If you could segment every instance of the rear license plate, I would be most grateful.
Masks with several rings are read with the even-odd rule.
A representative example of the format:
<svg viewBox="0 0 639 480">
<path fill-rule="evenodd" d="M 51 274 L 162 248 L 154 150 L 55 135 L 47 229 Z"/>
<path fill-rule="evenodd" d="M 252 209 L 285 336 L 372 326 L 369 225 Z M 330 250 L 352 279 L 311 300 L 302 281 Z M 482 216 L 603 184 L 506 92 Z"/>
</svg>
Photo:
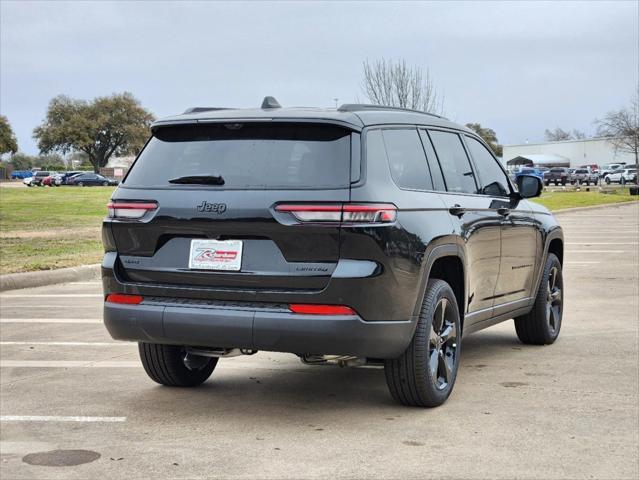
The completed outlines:
<svg viewBox="0 0 639 480">
<path fill-rule="evenodd" d="M 242 241 L 237 240 L 221 241 L 216 240 L 192 239 L 190 248 L 189 263 L 189 269 L 208 270 L 237 271 L 241 270 L 242 252 Z"/>
</svg>

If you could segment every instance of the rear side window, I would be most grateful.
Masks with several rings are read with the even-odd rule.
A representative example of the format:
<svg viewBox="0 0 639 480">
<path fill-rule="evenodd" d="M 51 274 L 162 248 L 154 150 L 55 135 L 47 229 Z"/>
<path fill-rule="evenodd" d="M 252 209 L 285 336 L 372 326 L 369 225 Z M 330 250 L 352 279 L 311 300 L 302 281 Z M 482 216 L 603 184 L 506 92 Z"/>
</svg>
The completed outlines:
<svg viewBox="0 0 639 480">
<path fill-rule="evenodd" d="M 476 186 L 473 171 L 459 135 L 455 133 L 434 130 L 429 132 L 442 170 L 448 192 L 467 193 L 476 193 Z"/>
<path fill-rule="evenodd" d="M 383 137 L 392 178 L 395 183 L 401 188 L 415 190 L 432 190 L 432 184 L 425 155 L 420 138 L 416 129 L 390 129 L 383 131 Z"/>
<path fill-rule="evenodd" d="M 467 136 L 466 141 L 468 148 L 477 168 L 481 186 L 480 193 L 485 195 L 506 197 L 510 192 L 508 181 L 506 175 L 490 152 L 476 139 Z"/>
<path fill-rule="evenodd" d="M 280 123 L 234 123 L 230 124 L 210 124 L 182 125 L 159 128 L 136 161 L 124 182 L 125 186 L 185 188 L 168 181 L 176 178 L 195 176 L 207 176 L 222 177 L 223 186 L 211 186 L 206 188 L 270 189 L 347 188 L 350 184 L 350 166 L 351 148 L 350 131 L 331 125 Z"/>
</svg>

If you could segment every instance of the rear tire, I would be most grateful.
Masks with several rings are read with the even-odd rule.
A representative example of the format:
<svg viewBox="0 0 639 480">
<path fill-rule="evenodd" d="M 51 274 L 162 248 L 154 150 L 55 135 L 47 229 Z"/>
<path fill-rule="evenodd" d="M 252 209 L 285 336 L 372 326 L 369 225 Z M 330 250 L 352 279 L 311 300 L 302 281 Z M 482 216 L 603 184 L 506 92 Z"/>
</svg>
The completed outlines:
<svg viewBox="0 0 639 480">
<path fill-rule="evenodd" d="M 104 186 L 104 187 L 108 186 L 108 182 L 102 182 L 102 186 Z"/>
<path fill-rule="evenodd" d="M 443 404 L 452 392 L 459 364 L 461 349 L 461 328 L 459 311 L 454 293 L 447 282 L 437 279 L 430 279 L 428 283 L 417 325 L 412 341 L 402 355 L 395 359 L 385 361 L 384 369 L 389 390 L 394 399 L 403 405 L 425 407 L 435 407 Z"/>
<path fill-rule="evenodd" d="M 540 345 L 552 344 L 558 337 L 561 327 L 563 312 L 563 280 L 561 263 L 555 254 L 549 252 L 538 291 L 532 310 L 527 314 L 514 319 L 517 336 L 523 344 Z"/>
<path fill-rule="evenodd" d="M 154 381 L 165 386 L 186 387 L 194 387 L 200 385 L 209 378 L 217 364 L 218 358 L 210 357 L 194 356 L 187 353 L 183 346 L 141 343 L 138 344 L 140 357 L 144 368 L 148 376 Z"/>
<path fill-rule="evenodd" d="M 608 186 L 611 182 L 610 178 L 607 175 L 604 179 L 606 184 L 608 184 Z"/>
</svg>

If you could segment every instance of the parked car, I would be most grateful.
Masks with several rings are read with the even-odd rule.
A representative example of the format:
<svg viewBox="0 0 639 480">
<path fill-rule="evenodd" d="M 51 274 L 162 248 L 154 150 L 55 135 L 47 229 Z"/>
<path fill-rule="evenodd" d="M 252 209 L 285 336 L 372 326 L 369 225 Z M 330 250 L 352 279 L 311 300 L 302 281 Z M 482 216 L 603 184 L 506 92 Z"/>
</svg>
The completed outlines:
<svg viewBox="0 0 639 480">
<path fill-rule="evenodd" d="M 41 185 L 44 186 L 55 186 L 54 177 L 53 175 L 49 175 L 43 179 Z"/>
<path fill-rule="evenodd" d="M 34 186 L 43 186 L 43 182 L 45 178 L 51 175 L 51 172 L 47 171 L 36 171 L 33 176 L 32 178 L 33 178 L 31 185 Z"/>
<path fill-rule="evenodd" d="M 568 169 L 561 167 L 554 167 L 544 174 L 544 181 L 547 187 L 550 183 L 554 183 L 556 185 L 565 185 L 568 183 L 569 179 Z"/>
<path fill-rule="evenodd" d="M 121 185 L 114 191 L 103 226 L 105 256 L 102 266 L 104 294 L 104 323 L 113 338 L 138 342 L 142 365 L 150 378 L 163 385 L 190 387 L 203 383 L 213 372 L 219 359 L 263 350 L 295 353 L 308 364 L 383 365 L 390 393 L 401 404 L 430 407 L 442 404 L 454 389 L 464 336 L 512 317 L 521 342 L 538 345 L 553 344 L 560 332 L 563 308 L 563 237 L 561 227 L 546 208 L 526 199 L 540 195 L 544 185 L 538 175 L 519 174 L 515 188 L 486 143 L 471 130 L 434 115 L 396 108 L 349 104 L 333 110 L 283 109 L 268 96 L 260 109 L 219 111 L 198 109 L 153 124 L 152 136 Z"/>
<path fill-rule="evenodd" d="M 32 172 L 28 170 L 16 170 L 11 173 L 11 179 L 22 179 L 29 178 L 33 176 L 33 172 Z"/>
<path fill-rule="evenodd" d="M 614 171 L 609 173 L 605 178 L 606 185 L 612 182 L 623 184 L 630 183 L 637 183 L 637 170 L 634 168 L 628 168 L 626 169 L 618 169 Z"/>
<path fill-rule="evenodd" d="M 22 183 L 26 185 L 27 187 L 31 187 L 32 186 L 33 176 L 29 176 L 31 177 L 27 177 L 23 178 Z"/>
<path fill-rule="evenodd" d="M 91 173 L 84 173 L 75 175 L 67 179 L 67 185 L 86 186 L 113 186 L 118 185 L 119 182 L 117 180 L 108 178 L 99 174 Z"/>
<path fill-rule="evenodd" d="M 599 172 L 600 178 L 604 178 L 609 174 L 617 170 L 622 168 L 626 164 L 624 163 L 613 163 L 609 164 L 603 165 Z"/>
<path fill-rule="evenodd" d="M 576 169 L 570 177 L 570 183 L 575 184 L 580 184 L 591 185 L 589 184 L 597 185 L 599 180 L 598 174 L 586 168 L 579 168 L 581 169 Z"/>
<path fill-rule="evenodd" d="M 76 175 L 82 174 L 85 173 L 90 173 L 92 172 L 76 171 L 66 171 L 68 172 L 63 172 L 61 175 L 61 184 L 63 185 L 67 185 L 68 183 L 68 179 Z"/>
<path fill-rule="evenodd" d="M 538 178 L 543 182 L 544 178 L 544 171 L 538 168 L 524 167 L 519 170 L 515 175 L 515 182 L 521 176 L 530 175 L 534 176 Z"/>
<path fill-rule="evenodd" d="M 581 169 L 588 169 L 592 172 L 595 173 L 599 173 L 599 171 L 600 169 L 598 164 L 585 164 L 587 165 L 582 165 L 578 167 Z"/>
</svg>

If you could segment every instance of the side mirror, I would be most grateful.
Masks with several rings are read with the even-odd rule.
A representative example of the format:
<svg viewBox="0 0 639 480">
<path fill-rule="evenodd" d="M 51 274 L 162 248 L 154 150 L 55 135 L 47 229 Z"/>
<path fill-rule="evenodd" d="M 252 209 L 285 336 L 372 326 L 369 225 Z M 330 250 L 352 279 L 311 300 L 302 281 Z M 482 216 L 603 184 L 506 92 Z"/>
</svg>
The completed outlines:
<svg viewBox="0 0 639 480">
<path fill-rule="evenodd" d="M 538 177 L 533 175 L 519 175 L 516 181 L 519 193 L 522 198 L 531 198 L 540 196 L 543 190 L 543 184 L 542 180 Z"/>
</svg>

